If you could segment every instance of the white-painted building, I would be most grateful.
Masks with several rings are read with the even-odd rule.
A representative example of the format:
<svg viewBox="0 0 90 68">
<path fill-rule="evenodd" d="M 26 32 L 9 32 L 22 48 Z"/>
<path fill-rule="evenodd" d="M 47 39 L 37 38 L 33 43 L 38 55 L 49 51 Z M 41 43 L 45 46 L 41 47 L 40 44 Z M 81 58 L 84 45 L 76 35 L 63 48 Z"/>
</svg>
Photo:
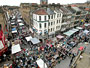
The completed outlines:
<svg viewBox="0 0 90 68">
<path fill-rule="evenodd" d="M 63 15 L 61 11 L 57 8 L 57 9 L 54 10 L 55 14 L 55 32 L 60 32 L 62 23 L 62 17 Z"/>
<path fill-rule="evenodd" d="M 62 14 L 59 10 L 55 9 L 57 10 L 52 10 L 49 8 L 45 9 L 40 9 L 36 10 L 33 14 L 33 30 L 39 35 L 50 35 L 48 36 L 55 34 L 55 32 L 60 31 L 61 27 L 62 18 Z"/>
<path fill-rule="evenodd" d="M 48 33 L 48 14 L 46 10 L 45 9 L 41 9 L 41 8 L 37 10 L 33 13 L 33 30 L 39 35 L 44 35 Z"/>
</svg>

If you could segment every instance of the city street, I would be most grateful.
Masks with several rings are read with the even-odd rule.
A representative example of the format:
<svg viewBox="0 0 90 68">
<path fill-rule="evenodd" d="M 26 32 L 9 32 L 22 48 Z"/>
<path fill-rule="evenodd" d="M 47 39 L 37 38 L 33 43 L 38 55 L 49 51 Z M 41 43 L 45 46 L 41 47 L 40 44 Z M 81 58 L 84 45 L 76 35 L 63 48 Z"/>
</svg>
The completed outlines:
<svg viewBox="0 0 90 68">
<path fill-rule="evenodd" d="M 19 3 L 19 5 L 17 6 L 4 5 L 0 6 L 0 15 L 1 16 L 0 21 L 1 25 L 0 23 L 0 68 L 90 68 L 90 5 L 90 1 L 87 1 L 83 3 L 74 3 L 73 5 L 73 2 L 69 4 L 70 3 L 65 4 L 59 3 L 59 0 L 56 5 L 56 3 L 49 3 L 49 1 L 47 0 L 40 0 L 40 4 L 36 3 Z M 16 5 L 15 1 L 13 4 L 15 3 Z"/>
</svg>

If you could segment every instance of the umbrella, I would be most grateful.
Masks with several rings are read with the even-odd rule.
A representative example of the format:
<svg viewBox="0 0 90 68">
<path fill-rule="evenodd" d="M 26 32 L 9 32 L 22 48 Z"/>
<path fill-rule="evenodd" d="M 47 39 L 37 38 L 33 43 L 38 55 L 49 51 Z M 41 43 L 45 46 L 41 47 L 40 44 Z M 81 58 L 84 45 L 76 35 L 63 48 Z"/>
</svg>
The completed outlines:
<svg viewBox="0 0 90 68">
<path fill-rule="evenodd" d="M 78 49 L 81 51 L 85 48 L 82 46 Z"/>
</svg>

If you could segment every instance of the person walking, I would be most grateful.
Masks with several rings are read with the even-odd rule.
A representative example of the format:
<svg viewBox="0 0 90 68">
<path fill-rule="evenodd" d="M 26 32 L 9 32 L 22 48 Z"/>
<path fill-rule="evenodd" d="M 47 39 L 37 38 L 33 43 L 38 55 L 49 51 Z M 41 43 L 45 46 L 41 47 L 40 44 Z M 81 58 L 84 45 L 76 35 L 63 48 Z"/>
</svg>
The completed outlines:
<svg viewBox="0 0 90 68">
<path fill-rule="evenodd" d="M 70 62 L 69 66 L 71 66 L 71 65 L 73 61 L 73 59 L 71 59 Z"/>
</svg>

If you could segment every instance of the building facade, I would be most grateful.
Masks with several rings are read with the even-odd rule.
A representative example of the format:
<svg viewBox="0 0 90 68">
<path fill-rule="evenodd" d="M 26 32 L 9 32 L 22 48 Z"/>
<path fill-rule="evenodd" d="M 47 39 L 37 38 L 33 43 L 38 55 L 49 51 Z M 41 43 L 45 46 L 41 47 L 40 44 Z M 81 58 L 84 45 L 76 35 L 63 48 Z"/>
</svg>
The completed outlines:
<svg viewBox="0 0 90 68">
<path fill-rule="evenodd" d="M 40 9 L 36 10 L 33 14 L 33 30 L 39 35 L 44 35 L 48 33 L 48 14 L 46 10 L 44 9 Z"/>
</svg>

